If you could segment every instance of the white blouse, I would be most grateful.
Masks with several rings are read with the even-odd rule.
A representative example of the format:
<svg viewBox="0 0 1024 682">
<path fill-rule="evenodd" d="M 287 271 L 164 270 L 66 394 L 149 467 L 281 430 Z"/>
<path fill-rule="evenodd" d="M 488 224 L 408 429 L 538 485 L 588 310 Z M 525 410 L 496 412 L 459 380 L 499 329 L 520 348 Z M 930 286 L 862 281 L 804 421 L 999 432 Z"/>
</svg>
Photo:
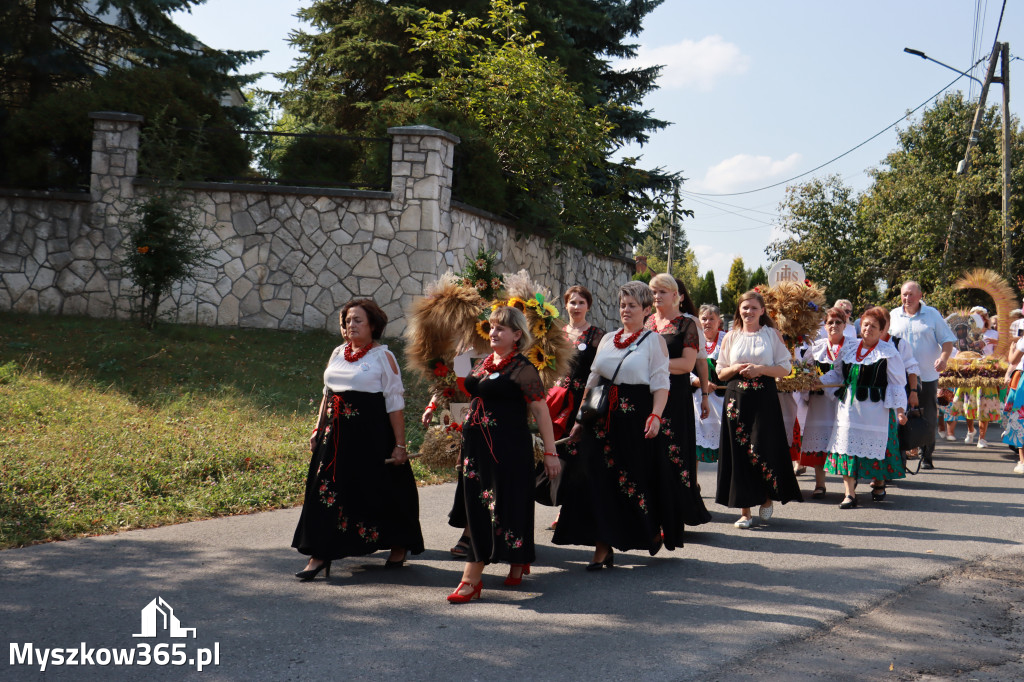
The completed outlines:
<svg viewBox="0 0 1024 682">
<path fill-rule="evenodd" d="M 357 362 L 353 363 L 344 359 L 344 344 L 334 349 L 324 373 L 324 396 L 329 391 L 338 392 L 351 390 L 371 393 L 384 393 L 386 411 L 390 413 L 404 409 L 404 390 L 400 372 L 395 371 L 398 366 L 394 356 L 385 345 L 375 346 Z"/>
<path fill-rule="evenodd" d="M 597 351 L 586 386 L 590 388 L 597 385 L 601 378 L 610 379 L 615 373 L 620 361 L 625 357 L 615 379 L 615 384 L 648 384 L 652 392 L 662 389 L 670 389 L 667 346 L 659 333 L 651 332 L 627 358 L 628 347 L 620 350 L 613 342 L 616 332 L 606 333 L 599 343 Z M 630 336 L 624 333 L 623 337 Z"/>
<path fill-rule="evenodd" d="M 737 364 L 748 363 L 759 365 L 784 367 L 787 372 L 791 369 L 791 354 L 774 328 L 764 325 L 756 332 L 745 332 L 740 329 L 731 330 L 721 342 L 717 366 L 721 368 Z"/>
</svg>

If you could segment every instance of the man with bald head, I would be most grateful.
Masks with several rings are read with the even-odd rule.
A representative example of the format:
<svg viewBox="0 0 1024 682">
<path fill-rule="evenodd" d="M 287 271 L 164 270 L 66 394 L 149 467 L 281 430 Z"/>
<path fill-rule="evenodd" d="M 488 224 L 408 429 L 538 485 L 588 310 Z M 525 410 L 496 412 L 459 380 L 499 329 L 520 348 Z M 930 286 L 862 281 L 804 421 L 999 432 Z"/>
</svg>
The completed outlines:
<svg viewBox="0 0 1024 682">
<path fill-rule="evenodd" d="M 891 310 L 890 335 L 905 340 L 920 367 L 918 386 L 918 403 L 923 416 L 929 425 L 930 443 L 921 448 L 922 468 L 934 469 L 932 459 L 937 422 L 937 393 L 939 374 L 945 369 L 951 353 L 956 336 L 938 311 L 922 302 L 924 292 L 916 281 L 907 281 L 901 288 L 902 306 Z"/>
</svg>

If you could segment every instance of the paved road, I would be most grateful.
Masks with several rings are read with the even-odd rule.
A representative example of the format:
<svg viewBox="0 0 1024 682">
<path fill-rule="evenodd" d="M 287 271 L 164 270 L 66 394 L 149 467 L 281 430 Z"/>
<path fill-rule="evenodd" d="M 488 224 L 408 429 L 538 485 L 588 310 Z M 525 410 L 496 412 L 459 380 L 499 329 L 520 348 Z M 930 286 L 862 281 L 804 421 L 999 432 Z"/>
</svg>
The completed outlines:
<svg viewBox="0 0 1024 682">
<path fill-rule="evenodd" d="M 428 550 L 400 571 L 383 571 L 384 554 L 336 563 L 331 580 L 302 584 L 291 577 L 304 560 L 288 547 L 299 510 L 292 509 L 0 551 L 0 626 L 5 654 L 0 679 L 39 679 L 38 667 L 17 663 L 29 643 L 44 648 L 99 649 L 183 643 L 181 658 L 196 658 L 198 649 L 219 650 L 219 662 L 198 674 L 191 666 L 47 666 L 45 678 L 84 680 L 136 679 L 283 680 L 340 679 L 614 679 L 674 680 L 807 679 L 1024 679 L 1024 530 L 1021 493 L 1024 477 L 1010 473 L 1014 462 L 1005 448 L 978 449 L 958 443 L 940 445 L 936 468 L 891 487 L 887 502 L 872 504 L 865 489 L 858 510 L 839 510 L 841 483 L 830 476 L 827 499 L 780 506 L 771 522 L 743 532 L 731 526 L 737 514 L 712 503 L 716 467 L 702 465 L 699 478 L 714 521 L 689 534 L 687 545 L 673 552 L 617 554 L 613 571 L 584 572 L 591 550 L 550 545 L 551 509 L 538 509 L 538 564 L 519 590 L 503 588 L 501 567 L 488 569 L 482 601 L 454 607 L 443 599 L 459 580 L 461 565 L 446 552 L 457 536 L 445 523 L 453 486 L 421 488 L 421 513 Z M 184 628 L 197 628 L 195 639 L 143 638 L 141 610 L 161 596 Z M 809 493 L 814 480 L 804 475 L 800 484 Z"/>
</svg>

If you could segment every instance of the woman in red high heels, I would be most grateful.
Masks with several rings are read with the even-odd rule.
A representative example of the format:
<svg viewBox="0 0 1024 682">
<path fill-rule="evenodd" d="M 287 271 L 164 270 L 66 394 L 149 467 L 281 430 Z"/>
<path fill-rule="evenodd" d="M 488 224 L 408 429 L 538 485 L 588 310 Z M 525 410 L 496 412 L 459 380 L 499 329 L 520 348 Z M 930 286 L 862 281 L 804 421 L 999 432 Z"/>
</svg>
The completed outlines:
<svg viewBox="0 0 1024 682">
<path fill-rule="evenodd" d="M 425 549 L 418 518 L 418 494 L 405 447 L 403 386 L 397 362 L 386 346 L 378 344 L 388 320 L 386 314 L 371 299 L 356 299 L 343 306 L 340 316 L 345 343 L 334 350 L 324 374 L 324 393 L 316 429 L 310 440 L 312 455 L 307 477 L 305 499 L 292 544 L 300 553 L 310 556 L 306 568 L 295 575 L 303 581 L 312 580 L 322 569 L 328 578 L 332 559 L 366 555 L 386 547 L 392 551 L 384 566 L 395 569 L 403 565 L 409 552 L 417 555 Z"/>
<path fill-rule="evenodd" d="M 472 397 L 470 413 L 463 425 L 462 464 L 459 483 L 463 487 L 467 526 L 465 530 L 471 541 L 463 576 L 458 586 L 447 598 L 450 603 L 464 603 L 481 596 L 483 567 L 489 563 L 506 562 L 511 565 L 504 585 L 518 586 L 535 558 L 534 537 L 534 466 L 533 443 L 528 424 L 528 414 L 534 415 L 544 444 L 544 462 L 548 477 L 555 478 L 562 468 L 555 452 L 553 431 L 542 382 L 536 368 L 518 351 L 531 345 L 531 337 L 524 314 L 515 308 L 504 306 L 493 311 L 489 317 L 491 354 L 478 363 L 465 381 L 466 389 Z"/>
</svg>

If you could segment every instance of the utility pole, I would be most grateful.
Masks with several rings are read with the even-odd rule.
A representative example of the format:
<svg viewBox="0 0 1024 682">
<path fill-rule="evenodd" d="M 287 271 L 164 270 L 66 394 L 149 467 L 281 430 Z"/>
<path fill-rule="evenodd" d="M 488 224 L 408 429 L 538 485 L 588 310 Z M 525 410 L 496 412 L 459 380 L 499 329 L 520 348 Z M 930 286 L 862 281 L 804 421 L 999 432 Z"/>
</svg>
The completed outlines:
<svg viewBox="0 0 1024 682">
<path fill-rule="evenodd" d="M 1008 43 L 1002 43 L 1000 66 L 1001 72 L 999 78 L 993 80 L 1003 85 L 1002 110 L 1003 134 L 1002 139 L 1002 158 L 1003 192 L 1002 201 L 1003 223 L 1002 232 L 1003 244 L 1002 268 L 1004 276 L 1011 278 L 1011 230 L 1010 217 L 1011 177 L 1011 136 L 1009 103 L 1010 93 L 1009 64 L 1010 60 Z"/>
<path fill-rule="evenodd" d="M 668 230 L 667 269 L 667 274 L 672 275 L 673 256 L 675 236 L 677 227 L 678 217 L 679 185 L 676 181 L 674 184 L 674 193 L 672 210 L 669 223 Z"/>
<path fill-rule="evenodd" d="M 974 118 L 970 135 L 964 157 L 958 164 L 956 171 L 957 175 L 964 175 L 970 171 L 971 152 L 978 142 L 989 86 L 993 83 L 1003 84 L 1002 113 L 1003 123 L 1002 152 L 1003 189 L 1002 206 L 1003 215 L 1002 238 L 1002 270 L 1005 277 L 1010 277 L 1011 236 L 1010 215 L 1010 199 L 1011 195 L 1010 174 L 1011 136 L 1009 106 L 1009 44 L 996 42 L 993 47 Z M 954 232 L 959 227 L 960 221 L 959 204 L 960 190 L 958 187 L 954 204 L 954 210 L 944 249 L 943 262 L 945 264 Z M 995 77 L 996 63 L 1000 63 L 1000 77 Z"/>
</svg>

